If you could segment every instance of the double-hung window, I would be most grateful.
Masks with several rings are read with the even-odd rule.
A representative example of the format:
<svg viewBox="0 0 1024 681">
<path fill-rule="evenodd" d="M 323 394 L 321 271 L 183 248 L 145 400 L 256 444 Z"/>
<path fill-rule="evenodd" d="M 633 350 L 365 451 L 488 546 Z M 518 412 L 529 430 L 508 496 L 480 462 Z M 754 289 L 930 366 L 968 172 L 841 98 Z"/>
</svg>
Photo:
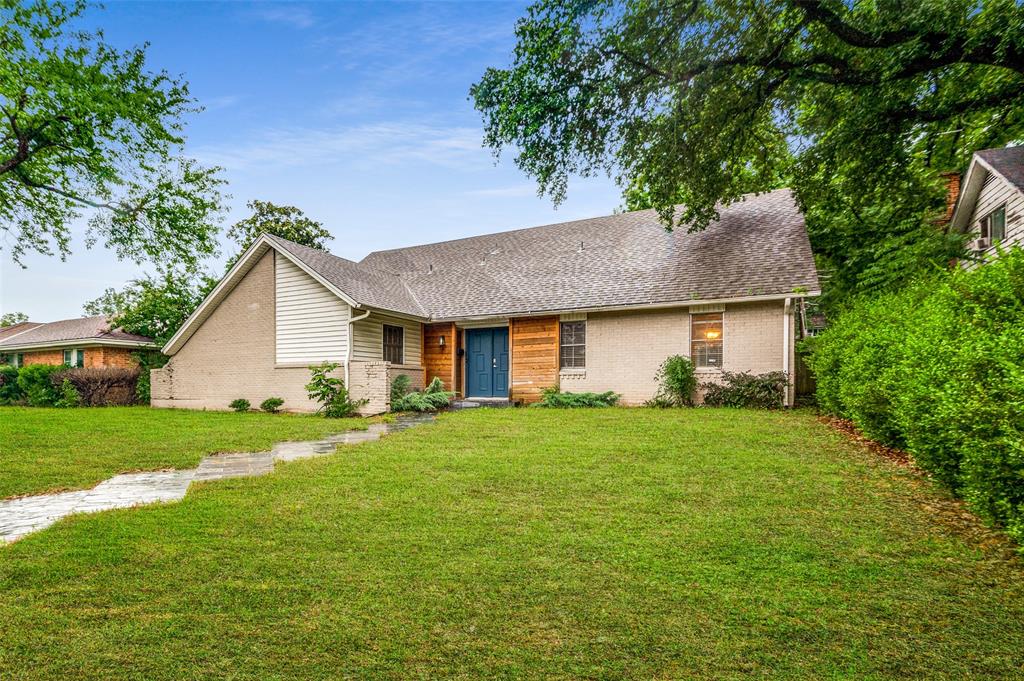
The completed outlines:
<svg viewBox="0 0 1024 681">
<path fill-rule="evenodd" d="M 394 326 L 385 324 L 383 327 L 383 360 L 395 364 L 404 364 L 404 328 L 400 326 Z"/>
<path fill-rule="evenodd" d="M 63 361 L 65 365 L 72 367 L 77 367 L 79 368 L 84 367 L 84 350 L 80 349 L 63 350 Z"/>
<path fill-rule="evenodd" d="M 586 367 L 586 321 L 566 321 L 560 323 L 560 369 L 582 369 Z"/>
<path fill-rule="evenodd" d="M 979 222 L 980 237 L 984 239 L 990 239 L 994 241 L 1002 241 L 1005 237 L 1005 227 L 1006 219 L 1005 206 L 1000 206 L 982 218 Z"/>
<path fill-rule="evenodd" d="M 691 358 L 696 368 L 721 368 L 723 361 L 723 313 L 718 313 L 691 314 Z"/>
</svg>

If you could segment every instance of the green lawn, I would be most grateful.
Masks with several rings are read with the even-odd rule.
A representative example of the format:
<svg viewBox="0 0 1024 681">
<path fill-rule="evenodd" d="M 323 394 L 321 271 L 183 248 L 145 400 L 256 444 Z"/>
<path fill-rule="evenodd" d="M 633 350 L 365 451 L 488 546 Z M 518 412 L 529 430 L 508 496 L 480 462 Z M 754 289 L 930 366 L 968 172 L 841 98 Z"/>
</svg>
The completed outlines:
<svg viewBox="0 0 1024 681">
<path fill-rule="evenodd" d="M 0 407 L 0 498 L 32 493 L 89 487 L 119 472 L 194 467 L 205 454 L 226 451 L 259 451 L 285 440 L 311 439 L 353 428 L 364 428 L 362 419 L 350 419 L 343 422 L 303 415 L 219 412 L 155 409 L 146 407 L 85 409 L 56 409 Z"/>
<path fill-rule="evenodd" d="M 182 503 L 72 518 L 0 550 L 0 676 L 7 678 L 183 679 L 486 678 L 1021 678 L 1024 674 L 1024 566 L 947 508 L 957 508 L 929 483 L 866 452 L 806 415 L 710 410 L 472 410 L 327 457 L 280 465 L 271 476 L 214 482 L 194 487 Z"/>
</svg>

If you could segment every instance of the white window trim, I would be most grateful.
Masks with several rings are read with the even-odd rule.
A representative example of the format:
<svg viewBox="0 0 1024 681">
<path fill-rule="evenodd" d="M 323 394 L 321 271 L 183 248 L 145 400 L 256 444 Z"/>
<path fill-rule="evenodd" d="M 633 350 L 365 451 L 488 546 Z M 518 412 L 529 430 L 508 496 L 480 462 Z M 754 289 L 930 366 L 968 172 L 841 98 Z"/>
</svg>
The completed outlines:
<svg viewBox="0 0 1024 681">
<path fill-rule="evenodd" d="M 559 374 L 578 376 L 586 373 L 588 357 L 586 356 L 589 345 L 589 327 L 585 313 L 561 315 L 559 322 L 558 352 Z M 562 357 L 561 353 L 562 343 L 561 324 L 568 322 L 583 322 L 584 328 L 584 341 L 583 346 L 585 355 L 583 367 L 564 367 L 561 365 Z"/>
<path fill-rule="evenodd" d="M 1003 203 L 989 211 L 979 219 L 977 225 L 980 238 L 996 241 L 1004 241 L 1006 236 L 1006 210 L 1007 204 Z M 991 224 L 991 218 L 1002 209 L 1003 212 L 1003 236 L 997 239 L 992 233 Z M 986 235 L 986 228 L 988 232 Z"/>
<path fill-rule="evenodd" d="M 725 340 L 728 335 L 725 310 L 723 306 L 718 306 L 708 305 L 706 306 L 691 306 L 688 321 L 687 333 L 688 337 L 687 344 L 687 350 L 689 358 L 693 364 L 695 373 L 702 374 L 721 374 L 724 370 L 726 354 Z M 721 314 L 722 323 L 722 360 L 721 365 L 717 367 L 709 366 L 696 366 L 696 359 L 693 355 L 693 316 L 696 314 L 711 314 L 716 313 Z"/>
</svg>

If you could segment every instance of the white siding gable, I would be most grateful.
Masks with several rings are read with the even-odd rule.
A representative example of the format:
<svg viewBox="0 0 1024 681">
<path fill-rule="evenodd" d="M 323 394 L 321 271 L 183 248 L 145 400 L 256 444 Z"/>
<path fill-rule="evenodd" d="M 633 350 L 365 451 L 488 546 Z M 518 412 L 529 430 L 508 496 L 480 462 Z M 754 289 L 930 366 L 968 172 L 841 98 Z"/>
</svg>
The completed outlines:
<svg viewBox="0 0 1024 681">
<path fill-rule="evenodd" d="M 421 326 L 419 322 L 403 319 L 374 311 L 367 319 L 353 322 L 353 361 L 379 361 L 383 359 L 383 324 L 404 327 L 404 365 L 420 366 L 422 341 Z"/>
<path fill-rule="evenodd" d="M 275 292 L 276 364 L 316 364 L 326 361 L 342 363 L 346 360 L 350 307 L 325 287 L 283 255 L 275 252 Z"/>
<path fill-rule="evenodd" d="M 1014 244 L 1024 246 L 1024 195 L 1001 177 L 989 172 L 980 191 L 968 227 L 968 232 L 974 234 L 979 233 L 979 220 L 1004 204 L 1006 208 L 1006 237 L 1002 245 L 1006 248 Z M 986 254 L 995 255 L 996 250 L 994 245 Z"/>
</svg>

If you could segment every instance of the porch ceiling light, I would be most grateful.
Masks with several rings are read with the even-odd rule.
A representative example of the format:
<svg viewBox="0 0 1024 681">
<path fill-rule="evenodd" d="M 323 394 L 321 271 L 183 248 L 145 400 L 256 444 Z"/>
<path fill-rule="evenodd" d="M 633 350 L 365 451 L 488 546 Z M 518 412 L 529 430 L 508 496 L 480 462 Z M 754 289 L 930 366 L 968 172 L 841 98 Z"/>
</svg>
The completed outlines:
<svg viewBox="0 0 1024 681">
<path fill-rule="evenodd" d="M 720 332 L 718 331 L 713 330 L 710 330 L 706 331 L 706 338 L 711 339 L 716 339 L 720 336 Z"/>
<path fill-rule="evenodd" d="M 444 348 L 445 344 L 445 337 L 446 336 L 442 335 L 439 338 L 439 346 Z"/>
</svg>

